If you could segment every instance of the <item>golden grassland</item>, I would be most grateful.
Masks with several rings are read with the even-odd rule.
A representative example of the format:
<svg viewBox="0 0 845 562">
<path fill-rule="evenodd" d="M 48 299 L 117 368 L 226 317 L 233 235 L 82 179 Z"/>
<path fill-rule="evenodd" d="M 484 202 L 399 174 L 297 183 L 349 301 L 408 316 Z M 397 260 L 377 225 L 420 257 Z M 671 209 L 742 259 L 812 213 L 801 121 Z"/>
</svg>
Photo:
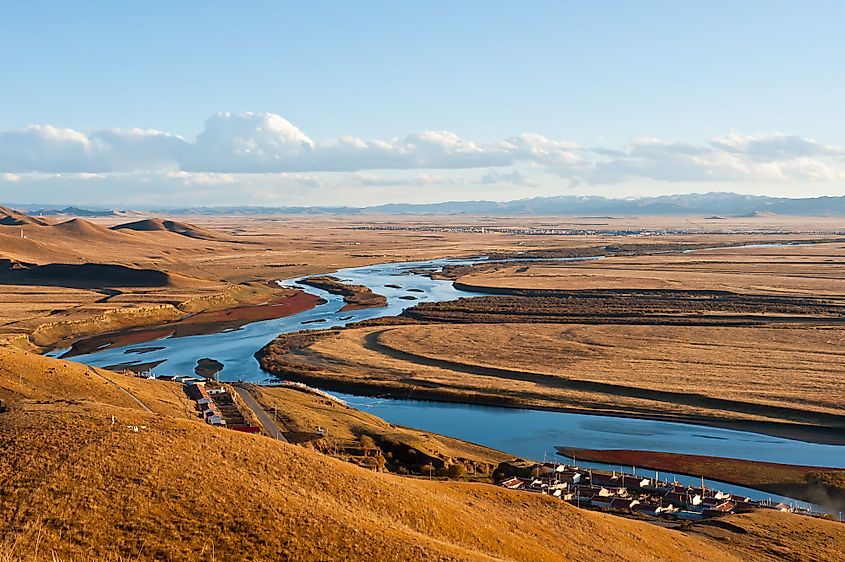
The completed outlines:
<svg viewBox="0 0 845 562">
<path fill-rule="evenodd" d="M 515 218 L 412 216 L 283 216 L 217 217 L 195 216 L 176 219 L 196 224 L 191 237 L 166 230 L 111 230 L 107 228 L 133 219 L 122 217 L 73 220 L 71 225 L 60 225 L 61 219 L 44 219 L 42 224 L 0 227 L 0 259 L 33 264 L 106 264 L 164 271 L 171 279 L 166 285 L 154 287 L 126 286 L 112 287 L 89 280 L 94 289 L 79 289 L 55 280 L 45 285 L 4 285 L 0 315 L 0 337 L 25 336 L 44 323 L 75 321 L 72 331 L 86 335 L 97 334 L 96 320 L 108 311 L 152 307 L 143 313 L 118 314 L 119 321 L 108 329 L 154 324 L 171 320 L 180 313 L 171 310 L 165 315 L 156 307 L 171 306 L 183 311 L 186 302 L 205 303 L 201 310 L 218 310 L 222 307 L 257 304 L 263 301 L 242 294 L 241 284 L 261 285 L 276 279 L 333 272 L 337 269 L 382 262 L 537 251 L 556 251 L 640 243 L 667 248 L 690 243 L 720 244 L 830 237 L 829 233 L 842 228 L 836 219 L 793 217 L 751 217 L 714 221 L 692 217 L 597 218 L 593 217 L 519 217 Z M 481 226 L 551 228 L 585 228 L 608 230 L 645 227 L 689 229 L 690 234 L 637 238 L 604 235 L 582 236 L 537 236 L 491 232 L 459 232 L 454 227 Z M 55 339 L 43 337 L 40 346 L 56 345 Z M 368 230 L 373 227 L 396 227 L 409 230 Z"/>
<path fill-rule="evenodd" d="M 424 325 L 392 328 L 379 335 L 379 342 L 391 348 L 429 358 L 516 371 L 522 370 L 564 378 L 633 386 L 669 392 L 687 392 L 718 398 L 841 415 L 845 405 L 845 395 L 839 393 L 845 373 L 845 330 L 839 328 L 761 327 L 558 325 L 528 324 L 476 325 Z"/>
<path fill-rule="evenodd" d="M 0 381 L 7 410 L 0 414 L 0 559 L 5 560 L 218 560 L 241 559 L 332 560 L 705 560 L 837 560 L 844 540 L 839 524 L 781 513 L 761 513 L 723 518 L 719 526 L 693 525 L 677 530 L 578 509 L 548 497 L 510 491 L 483 484 L 429 481 L 373 472 L 300 447 L 263 437 L 214 428 L 183 415 L 166 382 L 138 381 L 113 373 L 109 382 L 90 376 L 87 368 L 47 358 L 32 359 L 18 350 L 4 351 Z M 170 405 L 160 411 L 152 406 L 159 399 Z M 135 400 L 117 388 L 128 389 Z"/>
<path fill-rule="evenodd" d="M 376 445 L 384 449 L 413 450 L 421 465 L 433 460 L 442 462 L 443 466 L 453 463 L 459 463 L 473 467 L 488 477 L 499 463 L 513 459 L 510 455 L 485 447 L 445 436 L 410 428 L 393 425 L 376 416 L 309 392 L 289 387 L 246 385 L 265 410 L 277 417 L 279 427 L 291 441 L 311 437 L 308 442 L 321 451 L 344 457 L 344 451 L 360 447 L 362 435 L 372 438 Z M 315 433 L 317 428 L 325 429 L 325 437 L 319 437 Z"/>
<path fill-rule="evenodd" d="M 287 348 L 285 341 L 296 341 L 297 336 L 282 336 L 266 348 L 260 358 L 265 368 L 286 378 L 348 390 L 455 401 L 693 421 L 728 426 L 756 422 L 768 432 L 785 431 L 789 423 L 798 436 L 809 437 L 813 427 L 825 427 L 827 439 L 842 432 L 845 397 L 840 391 L 844 372 L 845 331 L 838 328 L 775 327 L 765 328 L 543 324 L 414 324 L 395 326 L 378 326 L 318 332 Z"/>
<path fill-rule="evenodd" d="M 0 398 L 6 403 L 61 410 L 64 404 L 107 404 L 122 408 L 148 410 L 155 413 L 172 417 L 196 418 L 195 406 L 186 396 L 180 383 L 151 380 L 128 376 L 80 364 L 57 360 L 22 351 L 15 348 L 0 346 Z"/>
<path fill-rule="evenodd" d="M 285 377 L 346 390 L 457 401 L 689 421 L 741 428 L 798 438 L 842 443 L 845 432 L 845 398 L 841 390 L 845 367 L 845 332 L 841 323 L 845 292 L 845 244 L 830 243 L 807 246 L 735 248 L 692 253 L 610 257 L 590 262 L 485 266 L 458 279 L 461 284 L 521 294 L 420 305 L 388 323 L 319 333 L 309 339 L 283 335 L 260 354 L 264 367 Z"/>
<path fill-rule="evenodd" d="M 845 299 L 845 242 L 803 246 L 791 246 L 756 248 L 733 248 L 681 254 L 619 257 L 594 261 L 536 265 L 527 264 L 463 276 L 457 280 L 463 285 L 480 288 L 538 290 L 631 289 L 646 289 L 726 291 L 755 294 L 826 297 Z"/>
<path fill-rule="evenodd" d="M 30 334 L 42 324 L 74 323 L 67 334 L 55 335 L 55 340 L 72 335 L 92 335 L 113 329 L 166 322 L 188 313 L 264 302 L 268 297 L 266 282 L 306 274 L 330 273 L 339 268 L 372 263 L 511 250 L 523 247 L 524 239 L 502 235 L 480 237 L 465 233 L 422 234 L 414 232 L 379 232 L 348 229 L 361 223 L 361 219 L 264 217 L 228 218 L 191 217 L 187 218 L 221 235 L 208 239 L 194 238 L 167 231 L 113 231 L 105 228 L 126 220 L 116 219 L 77 220 L 73 229 L 47 225 L 0 226 L 0 260 L 38 265 L 59 264 L 98 264 L 121 265 L 140 270 L 161 270 L 169 276 L 169 282 L 161 286 L 111 286 L 92 277 L 87 284 L 94 288 L 77 288 L 60 277 L 23 285 L 4 284 L 0 299 L 0 336 Z M 115 310 L 121 311 L 110 316 L 115 323 L 97 331 L 103 315 Z M 537 239 L 526 247 L 542 247 L 550 241 Z M 50 337 L 42 337 L 38 345 L 54 345 Z M 126 313 L 139 307 L 145 310 Z"/>
</svg>

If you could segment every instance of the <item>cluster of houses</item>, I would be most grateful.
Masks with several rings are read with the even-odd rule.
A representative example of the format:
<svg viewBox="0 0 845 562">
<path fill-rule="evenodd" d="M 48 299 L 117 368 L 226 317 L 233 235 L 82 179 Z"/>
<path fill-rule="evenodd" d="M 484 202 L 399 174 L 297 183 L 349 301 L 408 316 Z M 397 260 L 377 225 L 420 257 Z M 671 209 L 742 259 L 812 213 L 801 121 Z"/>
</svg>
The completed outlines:
<svg viewBox="0 0 845 562">
<path fill-rule="evenodd" d="M 584 508 L 593 508 L 680 520 L 699 520 L 758 509 L 772 509 L 813 515 L 810 511 L 796 508 L 787 504 L 756 500 L 707 488 L 703 485 L 696 487 L 686 486 L 676 482 L 661 481 L 632 474 L 598 471 L 565 465 L 545 464 L 542 476 L 532 477 L 514 476 L 499 483 L 506 488 L 550 495 Z"/>
<path fill-rule="evenodd" d="M 224 387 L 220 386 L 208 387 L 205 381 L 191 380 L 186 382 L 186 391 L 189 397 L 195 401 L 197 408 L 203 418 L 208 424 L 216 426 L 226 426 L 227 422 L 214 400 L 213 395 L 218 395 L 227 393 Z"/>
</svg>

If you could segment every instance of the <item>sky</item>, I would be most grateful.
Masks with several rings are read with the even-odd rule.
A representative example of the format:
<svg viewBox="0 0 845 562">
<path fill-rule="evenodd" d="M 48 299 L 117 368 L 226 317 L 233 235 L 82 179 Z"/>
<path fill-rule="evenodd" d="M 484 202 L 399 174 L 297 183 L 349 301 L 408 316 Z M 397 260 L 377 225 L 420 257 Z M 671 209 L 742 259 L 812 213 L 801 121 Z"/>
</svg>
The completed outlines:
<svg viewBox="0 0 845 562">
<path fill-rule="evenodd" d="M 5 2 L 0 23 L 0 202 L 115 206 L 344 205 L 592 194 L 616 198 L 721 190 L 789 197 L 845 194 L 845 95 L 843 1 L 648 1 L 274 2 L 88 2 Z"/>
</svg>

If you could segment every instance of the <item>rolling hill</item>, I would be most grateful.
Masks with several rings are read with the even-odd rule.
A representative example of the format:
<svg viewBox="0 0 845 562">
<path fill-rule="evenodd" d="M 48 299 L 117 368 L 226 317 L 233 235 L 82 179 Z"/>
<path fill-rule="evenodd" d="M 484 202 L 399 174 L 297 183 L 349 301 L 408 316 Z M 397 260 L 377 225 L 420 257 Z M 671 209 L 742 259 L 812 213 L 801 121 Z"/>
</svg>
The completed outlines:
<svg viewBox="0 0 845 562">
<path fill-rule="evenodd" d="M 0 207 L 0 225 L 5 226 L 13 226 L 36 225 L 45 226 L 49 223 L 41 219 L 33 217 L 6 207 Z"/>
<path fill-rule="evenodd" d="M 191 238 L 214 241 L 217 240 L 227 240 L 227 237 L 211 230 L 187 223 L 169 220 L 164 220 L 156 218 L 151 218 L 131 222 L 114 226 L 112 230 L 117 231 L 126 230 L 140 232 L 168 232 L 177 234 Z"/>
<path fill-rule="evenodd" d="M 802 560 L 836 560 L 844 541 L 838 524 L 773 512 L 727 517 L 717 525 L 692 526 L 680 531 L 579 509 L 548 497 L 505 490 L 485 484 L 431 481 L 377 473 L 269 438 L 213 428 L 194 418 L 177 384 L 137 379 L 0 347 L 0 457 L 0 559 L 264 560 L 269 559 L 304 560 Z"/>
<path fill-rule="evenodd" d="M 74 218 L 49 227 L 53 230 L 66 236 L 70 236 L 80 240 L 90 242 L 94 241 L 109 242 L 114 240 L 116 236 L 116 232 L 105 227 L 80 218 Z"/>
</svg>

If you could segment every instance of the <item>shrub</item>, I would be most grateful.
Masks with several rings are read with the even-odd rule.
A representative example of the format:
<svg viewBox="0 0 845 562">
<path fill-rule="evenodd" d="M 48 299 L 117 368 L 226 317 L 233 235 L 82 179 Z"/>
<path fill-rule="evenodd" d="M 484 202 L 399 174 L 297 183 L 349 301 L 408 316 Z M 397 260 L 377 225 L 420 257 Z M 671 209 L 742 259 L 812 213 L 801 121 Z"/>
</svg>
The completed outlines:
<svg viewBox="0 0 845 562">
<path fill-rule="evenodd" d="M 372 450 L 377 448 L 375 442 L 371 436 L 367 435 L 361 435 L 359 438 L 359 442 L 361 446 L 364 450 Z"/>
<path fill-rule="evenodd" d="M 448 466 L 447 472 L 447 477 L 454 479 L 464 477 L 466 474 L 466 469 L 464 465 L 459 463 L 455 463 Z"/>
</svg>

